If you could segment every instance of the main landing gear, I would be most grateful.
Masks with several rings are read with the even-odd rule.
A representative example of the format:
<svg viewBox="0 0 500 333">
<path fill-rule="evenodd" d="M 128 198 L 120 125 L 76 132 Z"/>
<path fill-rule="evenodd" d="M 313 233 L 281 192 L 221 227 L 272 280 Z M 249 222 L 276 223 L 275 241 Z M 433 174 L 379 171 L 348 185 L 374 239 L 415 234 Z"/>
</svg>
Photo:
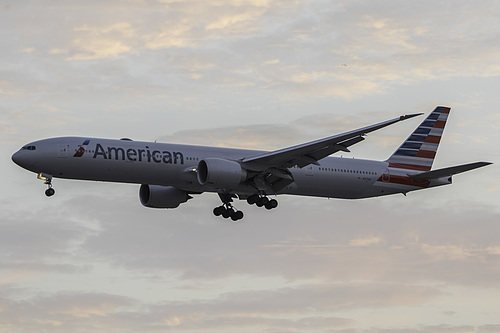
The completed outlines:
<svg viewBox="0 0 500 333">
<path fill-rule="evenodd" d="M 52 177 L 53 176 L 42 173 L 38 174 L 37 178 L 43 180 L 45 185 L 49 186 L 48 187 L 45 192 L 46 197 L 50 197 L 54 195 L 55 194 L 55 190 L 52 187 L 52 182 L 51 184 L 52 178 Z"/>
<path fill-rule="evenodd" d="M 220 197 L 223 204 L 220 206 L 214 208 L 213 212 L 215 216 L 221 216 L 227 219 L 227 218 L 231 218 L 232 221 L 237 221 L 242 219 L 244 215 L 242 211 L 239 211 L 234 208 L 231 203 L 233 201 L 231 195 L 226 193 L 219 193 L 219 197 Z"/>
<path fill-rule="evenodd" d="M 236 221 L 242 219 L 244 215 L 242 211 L 239 211 L 234 208 L 231 204 L 224 204 L 222 205 L 214 208 L 213 212 L 215 216 L 221 216 L 225 218 L 231 218 L 231 220 Z"/>
<path fill-rule="evenodd" d="M 222 205 L 214 208 L 212 213 L 216 216 L 221 216 L 225 218 L 231 218 L 234 222 L 242 219 L 244 215 L 242 211 L 236 210 L 232 205 L 233 200 L 230 194 L 218 193 L 223 203 Z M 278 205 L 278 201 L 274 199 L 270 199 L 263 195 L 258 194 L 254 194 L 247 198 L 247 203 L 251 205 L 255 204 L 256 206 L 260 207 L 264 207 L 268 210 L 275 209 Z"/>
<path fill-rule="evenodd" d="M 248 204 L 252 205 L 255 204 L 259 207 L 264 207 L 269 210 L 276 208 L 278 205 L 278 201 L 274 199 L 269 199 L 268 197 L 255 194 L 250 196 L 247 199 Z"/>
</svg>

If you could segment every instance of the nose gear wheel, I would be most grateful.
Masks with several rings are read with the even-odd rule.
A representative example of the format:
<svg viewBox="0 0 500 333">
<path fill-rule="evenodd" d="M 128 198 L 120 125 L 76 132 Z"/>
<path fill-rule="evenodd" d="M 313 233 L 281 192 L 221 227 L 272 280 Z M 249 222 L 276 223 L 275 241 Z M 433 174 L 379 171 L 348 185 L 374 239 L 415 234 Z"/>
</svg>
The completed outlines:
<svg viewBox="0 0 500 333">
<path fill-rule="evenodd" d="M 41 173 L 40 172 L 37 176 L 38 179 L 43 180 L 44 180 L 44 184 L 48 187 L 45 191 L 45 195 L 48 197 L 50 197 L 54 195 L 55 193 L 55 191 L 52 187 L 52 176 L 47 174 Z"/>
<path fill-rule="evenodd" d="M 55 191 L 51 186 L 45 191 L 45 195 L 48 197 L 50 197 L 54 195 L 55 193 Z"/>
</svg>

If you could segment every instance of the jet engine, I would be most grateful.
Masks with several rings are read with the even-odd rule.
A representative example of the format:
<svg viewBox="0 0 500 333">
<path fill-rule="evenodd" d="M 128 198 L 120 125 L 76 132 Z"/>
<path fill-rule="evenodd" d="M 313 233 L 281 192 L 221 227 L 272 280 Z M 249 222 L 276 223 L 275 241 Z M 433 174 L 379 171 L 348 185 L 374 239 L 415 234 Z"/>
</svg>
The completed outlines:
<svg viewBox="0 0 500 333">
<path fill-rule="evenodd" d="M 242 168 L 238 162 L 219 158 L 206 158 L 199 162 L 197 170 L 197 176 L 199 184 L 217 188 L 234 188 L 246 180 L 247 174 L 246 170 Z"/>
<path fill-rule="evenodd" d="M 141 204 L 146 207 L 153 208 L 175 208 L 192 198 L 186 191 L 170 186 L 149 185 L 143 184 L 140 188 L 139 192 L 139 196 Z"/>
</svg>

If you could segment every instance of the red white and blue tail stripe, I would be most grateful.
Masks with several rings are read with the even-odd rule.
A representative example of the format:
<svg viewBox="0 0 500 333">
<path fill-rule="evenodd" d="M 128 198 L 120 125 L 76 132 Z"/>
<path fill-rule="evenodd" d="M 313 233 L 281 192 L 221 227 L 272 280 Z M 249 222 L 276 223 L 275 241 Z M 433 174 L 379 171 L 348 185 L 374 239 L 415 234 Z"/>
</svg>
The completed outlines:
<svg viewBox="0 0 500 333">
<path fill-rule="evenodd" d="M 438 106 L 420 125 L 387 161 L 390 168 L 402 169 L 420 171 L 430 171 L 437 152 L 438 148 L 450 110 L 449 107 Z"/>
</svg>

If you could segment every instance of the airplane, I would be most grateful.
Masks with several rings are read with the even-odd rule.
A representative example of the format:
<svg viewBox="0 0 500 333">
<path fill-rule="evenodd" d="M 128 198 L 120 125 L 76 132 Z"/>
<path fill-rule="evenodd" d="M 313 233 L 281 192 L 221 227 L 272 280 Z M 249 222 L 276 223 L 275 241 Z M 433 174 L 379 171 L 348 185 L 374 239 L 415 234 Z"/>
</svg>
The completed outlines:
<svg viewBox="0 0 500 333">
<path fill-rule="evenodd" d="M 348 148 L 364 140 L 367 134 L 385 127 L 423 114 L 409 114 L 354 130 L 317 140 L 273 151 L 266 151 L 135 141 L 126 138 L 118 140 L 82 137 L 60 137 L 41 140 L 26 144 L 12 156 L 12 160 L 21 167 L 35 173 L 47 186 L 45 194 L 49 197 L 55 194 L 51 179 L 56 178 L 140 184 L 139 199 L 143 206 L 153 208 L 175 208 L 193 198 L 193 195 L 209 192 L 218 193 L 223 205 L 213 208 L 213 214 L 236 221 L 243 219 L 243 212 L 233 207 L 233 199 L 245 200 L 251 205 L 273 209 L 278 206 L 278 200 L 269 197 L 283 194 L 306 196 L 349 199 L 376 197 L 400 193 L 405 195 L 412 191 L 451 184 L 453 175 L 489 165 L 489 162 L 478 162 L 431 170 L 451 108 L 438 105 L 398 149 L 385 161 L 355 159 L 329 156 L 337 152 L 350 152 Z"/>
</svg>

